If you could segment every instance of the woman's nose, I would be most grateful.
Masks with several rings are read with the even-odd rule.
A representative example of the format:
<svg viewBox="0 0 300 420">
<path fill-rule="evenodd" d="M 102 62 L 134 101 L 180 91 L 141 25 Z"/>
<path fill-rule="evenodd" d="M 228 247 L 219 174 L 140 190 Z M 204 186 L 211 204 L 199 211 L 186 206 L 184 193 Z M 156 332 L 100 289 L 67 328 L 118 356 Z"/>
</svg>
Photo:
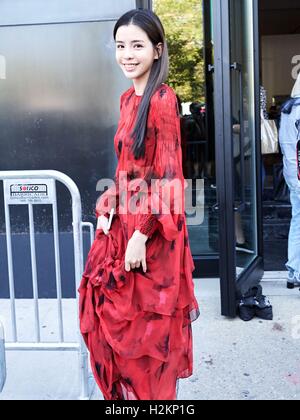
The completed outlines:
<svg viewBox="0 0 300 420">
<path fill-rule="evenodd" d="M 130 47 L 128 48 L 124 48 L 123 52 L 123 56 L 126 58 L 133 58 L 133 51 Z"/>
</svg>

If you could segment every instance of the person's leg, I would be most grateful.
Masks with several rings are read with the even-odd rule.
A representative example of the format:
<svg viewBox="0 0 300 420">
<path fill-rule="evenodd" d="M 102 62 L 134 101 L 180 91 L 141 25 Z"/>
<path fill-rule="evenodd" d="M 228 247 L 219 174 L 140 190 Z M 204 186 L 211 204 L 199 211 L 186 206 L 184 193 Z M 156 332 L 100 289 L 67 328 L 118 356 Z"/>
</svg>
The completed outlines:
<svg viewBox="0 0 300 420">
<path fill-rule="evenodd" d="M 288 253 L 288 261 L 286 265 L 289 272 L 288 286 L 291 288 L 300 285 L 300 228 L 300 193 L 295 190 L 291 190 L 290 196 L 292 207 L 292 217 L 289 236 Z"/>
</svg>

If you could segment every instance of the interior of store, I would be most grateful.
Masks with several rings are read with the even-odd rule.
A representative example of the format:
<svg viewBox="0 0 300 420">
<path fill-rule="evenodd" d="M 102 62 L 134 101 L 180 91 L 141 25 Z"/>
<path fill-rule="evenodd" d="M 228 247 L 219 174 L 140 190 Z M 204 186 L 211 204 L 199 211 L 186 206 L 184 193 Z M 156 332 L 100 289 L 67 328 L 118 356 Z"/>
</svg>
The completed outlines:
<svg viewBox="0 0 300 420">
<path fill-rule="evenodd" d="M 279 127 L 281 105 L 290 95 L 293 86 L 300 70 L 300 2 L 296 0 L 259 0 L 260 42 L 261 60 L 260 64 L 261 72 L 261 84 L 265 90 L 267 118 L 275 120 Z M 282 175 L 282 156 L 279 149 L 279 153 L 263 155 L 263 170 L 265 175 L 263 197 L 265 265 L 265 270 L 284 270 L 284 266 L 287 259 L 287 252 L 288 236 L 291 217 L 291 208 L 289 198 L 289 192 Z"/>
<path fill-rule="evenodd" d="M 182 132 L 183 168 L 186 179 L 190 180 L 191 190 L 187 207 L 188 216 L 189 228 L 189 234 L 193 255 L 209 259 L 216 265 L 219 253 L 219 233 L 217 205 L 217 187 L 215 165 L 214 122 L 215 114 L 213 99 L 213 73 L 210 69 L 213 64 L 213 43 L 210 2 L 203 1 L 202 26 L 198 33 L 198 45 L 205 45 L 202 61 L 205 69 L 204 97 L 200 98 L 198 91 L 185 102 L 178 94 L 178 98 L 182 105 Z M 261 103 L 265 111 L 265 118 L 273 119 L 279 127 L 281 105 L 289 96 L 300 68 L 300 2 L 296 0 L 259 0 L 259 22 Z M 291 208 L 288 189 L 284 181 L 282 171 L 282 156 L 280 150 L 276 153 L 262 155 L 263 212 L 265 263 L 265 270 L 284 270 L 287 257 L 287 245 L 291 214 Z M 236 169 L 237 178 L 244 178 L 244 195 L 245 209 L 236 215 L 235 224 L 237 238 L 237 267 L 246 267 L 255 253 L 255 238 L 253 238 L 253 225 L 255 218 L 253 205 L 254 191 L 252 184 L 254 142 L 258 140 L 253 137 L 250 128 L 244 123 L 245 137 L 252 141 L 252 151 L 241 160 L 241 150 L 236 153 Z M 238 33 L 232 33 L 232 59 L 241 63 L 245 69 L 250 68 L 249 58 L 241 51 L 247 51 L 247 46 L 240 43 Z M 238 145 L 241 135 L 241 121 L 237 73 L 237 82 L 233 81 L 233 95 L 237 97 L 236 111 L 233 117 L 233 142 Z M 246 12 L 238 9 L 240 3 L 232 0 L 233 15 L 244 20 L 239 25 L 250 25 Z M 250 121 L 254 119 L 246 105 L 244 119 Z M 244 94 L 248 95 L 250 86 L 244 81 Z M 188 22 L 189 17 L 188 12 L 180 18 Z M 171 46 L 171 61 L 175 61 L 177 57 L 172 57 L 173 51 Z M 163 10 L 157 10 L 163 19 Z M 237 181 L 236 190 L 242 189 Z M 238 242 L 245 242 L 244 246 L 239 246 Z M 154 2 L 154 8 L 160 2 Z"/>
</svg>

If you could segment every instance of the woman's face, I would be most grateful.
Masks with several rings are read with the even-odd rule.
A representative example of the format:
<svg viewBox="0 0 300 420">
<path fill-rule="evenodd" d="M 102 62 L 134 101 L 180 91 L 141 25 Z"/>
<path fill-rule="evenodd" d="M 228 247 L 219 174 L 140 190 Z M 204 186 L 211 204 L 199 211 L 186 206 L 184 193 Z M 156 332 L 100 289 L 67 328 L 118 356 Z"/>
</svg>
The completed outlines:
<svg viewBox="0 0 300 420">
<path fill-rule="evenodd" d="M 135 25 L 132 24 L 128 26 L 121 26 L 118 30 L 116 36 L 116 59 L 127 78 L 133 80 L 141 80 L 147 77 L 150 73 L 154 60 L 159 58 L 158 52 L 154 49 L 153 45 L 148 36 L 142 29 Z M 159 54 L 161 54 L 161 44 L 158 44 Z"/>
</svg>

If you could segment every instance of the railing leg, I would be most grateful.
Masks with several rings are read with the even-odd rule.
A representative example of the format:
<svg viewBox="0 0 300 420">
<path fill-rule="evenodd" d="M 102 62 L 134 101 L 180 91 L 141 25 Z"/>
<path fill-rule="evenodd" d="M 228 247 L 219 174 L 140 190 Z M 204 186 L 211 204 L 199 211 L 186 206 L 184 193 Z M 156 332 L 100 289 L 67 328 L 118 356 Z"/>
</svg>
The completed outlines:
<svg viewBox="0 0 300 420">
<path fill-rule="evenodd" d="M 4 387 L 6 380 L 6 366 L 5 347 L 5 341 L 4 330 L 2 325 L 0 321 L 0 393 L 1 393 Z"/>
<path fill-rule="evenodd" d="M 80 395 L 79 399 L 82 400 L 89 400 L 91 396 L 91 392 L 89 384 L 89 374 L 88 361 L 87 350 L 83 347 L 84 345 L 82 342 L 82 347 L 80 351 L 79 352 L 79 363 L 80 385 Z"/>
</svg>

